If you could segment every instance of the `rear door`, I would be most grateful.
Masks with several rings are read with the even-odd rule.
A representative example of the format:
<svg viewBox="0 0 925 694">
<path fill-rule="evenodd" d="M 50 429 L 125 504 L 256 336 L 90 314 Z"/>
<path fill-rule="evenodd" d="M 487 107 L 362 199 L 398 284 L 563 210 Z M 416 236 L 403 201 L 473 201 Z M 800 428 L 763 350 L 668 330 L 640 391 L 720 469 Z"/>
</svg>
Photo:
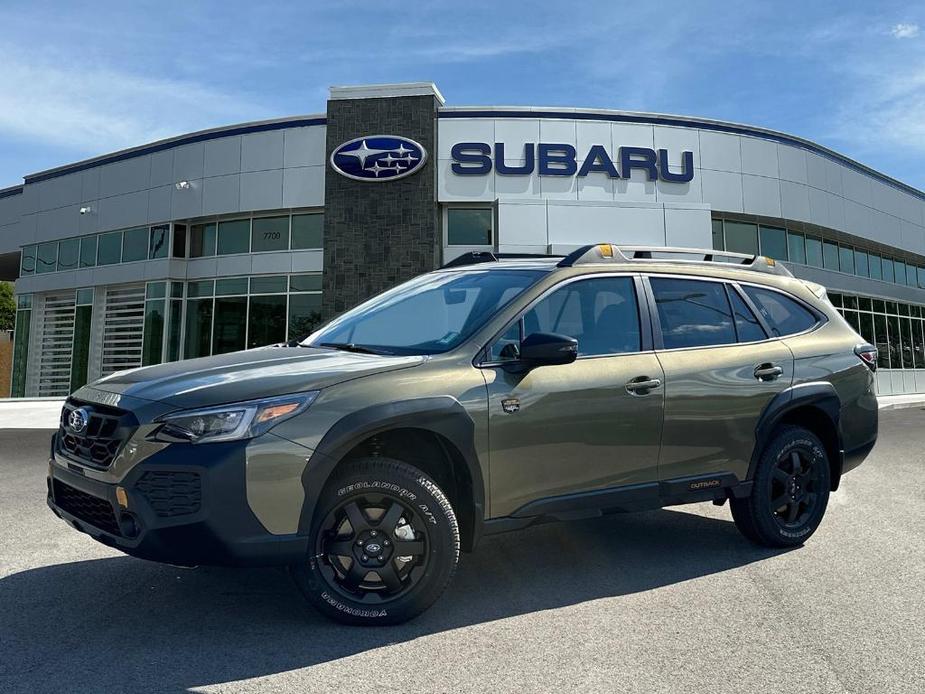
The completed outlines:
<svg viewBox="0 0 925 694">
<path fill-rule="evenodd" d="M 793 377 L 793 356 L 782 340 L 769 335 L 745 298 L 734 284 L 718 280 L 673 276 L 650 276 L 648 280 L 653 316 L 656 352 L 665 376 L 665 413 L 659 469 L 660 480 L 732 471 L 740 480 L 745 478 L 755 442 L 755 427 L 762 410 L 776 394 L 791 385 Z"/>
</svg>

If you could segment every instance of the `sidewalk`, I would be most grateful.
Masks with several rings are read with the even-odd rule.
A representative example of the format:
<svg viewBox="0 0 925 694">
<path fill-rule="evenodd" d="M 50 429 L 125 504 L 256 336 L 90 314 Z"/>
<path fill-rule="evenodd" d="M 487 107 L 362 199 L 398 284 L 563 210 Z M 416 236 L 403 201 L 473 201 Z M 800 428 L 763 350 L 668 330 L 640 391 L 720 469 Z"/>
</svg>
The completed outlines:
<svg viewBox="0 0 925 694">
<path fill-rule="evenodd" d="M 31 399 L 13 399 L 1 398 L 0 403 L 0 429 L 57 429 L 61 408 L 64 400 L 53 398 Z M 925 408 L 925 394 L 913 394 L 909 395 L 884 396 L 878 398 L 880 410 L 888 410 L 918 407 Z"/>
</svg>

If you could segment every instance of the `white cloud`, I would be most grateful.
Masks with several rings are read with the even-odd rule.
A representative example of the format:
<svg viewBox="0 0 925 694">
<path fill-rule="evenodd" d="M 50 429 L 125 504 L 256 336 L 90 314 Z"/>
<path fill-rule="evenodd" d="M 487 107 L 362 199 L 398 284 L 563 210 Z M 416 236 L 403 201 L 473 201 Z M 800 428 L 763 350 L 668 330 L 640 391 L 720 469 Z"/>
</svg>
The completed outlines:
<svg viewBox="0 0 925 694">
<path fill-rule="evenodd" d="M 912 23 L 898 23 L 889 30 L 892 36 L 898 39 L 911 38 L 919 37 L 920 32 L 920 28 L 918 24 Z"/>
<path fill-rule="evenodd" d="M 155 78 L 107 67 L 60 62 L 53 64 L 32 61 L 22 53 L 0 45 L 0 134 L 65 147 L 76 153 L 95 155 L 202 128 L 269 116 L 263 108 L 240 98 L 189 81 Z"/>
</svg>

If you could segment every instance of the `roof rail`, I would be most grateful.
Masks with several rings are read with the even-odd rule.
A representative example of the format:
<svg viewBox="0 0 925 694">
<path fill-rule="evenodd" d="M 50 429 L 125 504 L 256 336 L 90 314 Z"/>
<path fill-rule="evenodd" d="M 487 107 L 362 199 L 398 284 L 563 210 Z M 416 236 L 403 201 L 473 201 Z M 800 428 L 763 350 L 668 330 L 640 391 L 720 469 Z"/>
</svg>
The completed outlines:
<svg viewBox="0 0 925 694">
<path fill-rule="evenodd" d="M 524 253 L 497 253 L 490 251 L 471 251 L 465 253 L 442 265 L 440 269 L 450 268 L 471 265 L 489 262 L 495 262 L 506 259 L 538 259 L 561 258 L 561 255 L 536 254 Z"/>
<path fill-rule="evenodd" d="M 557 266 L 562 267 L 571 267 L 577 265 L 613 262 L 630 262 L 636 260 L 658 260 L 663 262 L 697 264 L 708 263 L 721 263 L 738 265 L 745 269 L 788 277 L 793 276 L 787 268 L 769 257 L 710 249 L 701 249 L 674 247 L 644 246 L 619 246 L 607 243 L 582 246 L 564 258 Z"/>
</svg>

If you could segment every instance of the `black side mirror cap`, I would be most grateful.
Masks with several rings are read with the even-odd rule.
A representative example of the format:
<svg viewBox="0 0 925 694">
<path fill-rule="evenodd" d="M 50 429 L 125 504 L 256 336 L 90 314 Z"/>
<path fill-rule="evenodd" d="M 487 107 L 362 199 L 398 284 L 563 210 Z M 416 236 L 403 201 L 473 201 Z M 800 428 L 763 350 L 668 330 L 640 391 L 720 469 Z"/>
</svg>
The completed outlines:
<svg viewBox="0 0 925 694">
<path fill-rule="evenodd" d="M 569 336 L 553 333 L 534 332 L 528 335 L 521 341 L 520 359 L 530 367 L 549 365 L 562 365 L 574 362 L 578 355 L 578 340 Z"/>
</svg>

